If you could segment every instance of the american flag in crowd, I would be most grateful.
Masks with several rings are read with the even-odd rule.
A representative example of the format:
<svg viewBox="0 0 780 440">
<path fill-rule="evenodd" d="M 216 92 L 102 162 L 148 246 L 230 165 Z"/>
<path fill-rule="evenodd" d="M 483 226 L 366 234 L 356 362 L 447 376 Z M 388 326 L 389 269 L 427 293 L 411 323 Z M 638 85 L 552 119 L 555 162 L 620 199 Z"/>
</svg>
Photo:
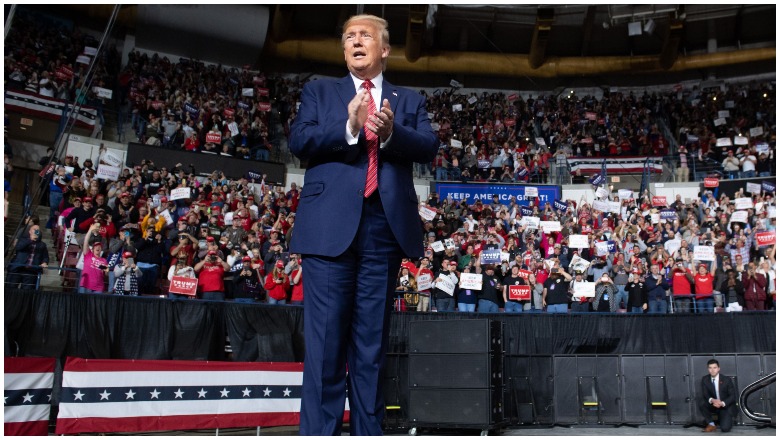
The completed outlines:
<svg viewBox="0 0 780 440">
<path fill-rule="evenodd" d="M 303 363 L 255 363 L 187 361 L 121 360 L 91 360 L 69 357 L 64 368 L 56 434 L 111 432 L 134 432 L 241 427 L 299 425 L 299 419 Z"/>
<path fill-rule="evenodd" d="M 52 392 L 54 378 L 55 358 L 34 358 L 4 357 L 4 400 L 5 404 L 4 435 L 9 436 L 18 436 L 22 435 L 47 436 L 50 413 Z"/>
</svg>

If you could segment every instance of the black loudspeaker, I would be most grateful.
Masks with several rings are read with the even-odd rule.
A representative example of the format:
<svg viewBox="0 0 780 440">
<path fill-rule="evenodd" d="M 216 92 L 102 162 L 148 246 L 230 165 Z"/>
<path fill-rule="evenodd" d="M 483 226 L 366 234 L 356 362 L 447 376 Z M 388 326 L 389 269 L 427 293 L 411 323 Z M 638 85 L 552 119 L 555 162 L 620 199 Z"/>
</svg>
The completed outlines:
<svg viewBox="0 0 780 440">
<path fill-rule="evenodd" d="M 502 370 L 495 356 L 490 354 L 480 353 L 482 354 L 412 354 L 409 358 L 409 387 L 458 388 L 479 389 L 499 385 L 502 378 Z"/>
<path fill-rule="evenodd" d="M 436 353 L 449 354 L 486 353 L 496 350 L 501 350 L 501 322 L 484 319 L 469 319 L 465 320 L 449 320 L 411 321 L 410 327 L 409 353 L 424 353 L 431 354 Z"/>
<path fill-rule="evenodd" d="M 409 407 L 408 420 L 412 426 L 469 426 L 486 428 L 504 422 L 503 351 L 501 322 L 484 319 L 470 320 L 415 321 L 410 323 L 409 384 Z"/>
<path fill-rule="evenodd" d="M 496 424 L 504 419 L 501 391 L 490 388 L 484 389 L 443 389 L 419 388 L 410 390 L 410 403 L 409 420 L 412 425 L 434 424 L 439 425 L 472 425 L 487 426 Z"/>
</svg>

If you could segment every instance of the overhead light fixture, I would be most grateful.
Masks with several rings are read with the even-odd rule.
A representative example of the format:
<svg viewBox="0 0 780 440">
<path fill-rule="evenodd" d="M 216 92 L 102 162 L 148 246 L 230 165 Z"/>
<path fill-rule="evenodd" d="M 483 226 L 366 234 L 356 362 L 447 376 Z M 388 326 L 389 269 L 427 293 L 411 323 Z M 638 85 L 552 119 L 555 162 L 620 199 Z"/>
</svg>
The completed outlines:
<svg viewBox="0 0 780 440">
<path fill-rule="evenodd" d="M 642 33 L 642 23 L 640 22 L 630 22 L 632 23 L 628 23 L 628 35 L 631 36 L 640 36 Z"/>
<path fill-rule="evenodd" d="M 645 23 L 644 28 L 645 33 L 649 34 L 653 33 L 656 27 L 656 25 L 653 19 L 651 18 Z"/>
</svg>

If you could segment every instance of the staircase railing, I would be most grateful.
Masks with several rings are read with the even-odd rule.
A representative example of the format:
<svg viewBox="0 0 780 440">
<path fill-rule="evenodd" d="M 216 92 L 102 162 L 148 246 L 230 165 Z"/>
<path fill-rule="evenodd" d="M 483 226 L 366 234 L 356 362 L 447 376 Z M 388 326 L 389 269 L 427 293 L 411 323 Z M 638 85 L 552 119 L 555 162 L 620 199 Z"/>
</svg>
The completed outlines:
<svg viewBox="0 0 780 440">
<path fill-rule="evenodd" d="M 776 371 L 770 374 L 750 384 L 740 393 L 739 400 L 739 406 L 744 414 L 752 420 L 763 423 L 772 423 L 774 422 L 772 417 L 766 414 L 755 412 L 750 409 L 747 404 L 748 397 L 753 393 L 770 385 L 776 381 Z"/>
</svg>

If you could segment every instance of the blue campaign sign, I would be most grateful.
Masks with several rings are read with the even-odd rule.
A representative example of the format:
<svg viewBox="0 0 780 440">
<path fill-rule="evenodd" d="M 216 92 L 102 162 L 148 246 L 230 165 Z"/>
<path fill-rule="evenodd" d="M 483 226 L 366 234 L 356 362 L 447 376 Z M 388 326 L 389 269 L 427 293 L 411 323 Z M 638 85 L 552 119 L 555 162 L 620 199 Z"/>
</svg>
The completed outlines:
<svg viewBox="0 0 780 440">
<path fill-rule="evenodd" d="M 774 183 L 767 181 L 762 181 L 762 190 L 766 192 L 771 192 L 775 191 L 776 186 Z"/>
<path fill-rule="evenodd" d="M 616 245 L 615 241 L 611 240 L 609 240 L 607 241 L 608 247 L 608 252 L 611 253 L 615 253 L 616 251 Z"/>
<path fill-rule="evenodd" d="M 523 216 L 531 216 L 533 215 L 533 211 L 531 208 L 521 207 L 520 209 L 522 217 Z"/>
<path fill-rule="evenodd" d="M 565 203 L 557 199 L 555 200 L 554 201 L 554 208 L 559 211 L 565 212 L 567 209 L 568 205 Z"/>
<path fill-rule="evenodd" d="M 484 265 L 485 264 L 501 264 L 500 253 L 500 249 L 487 249 L 481 251 L 480 258 L 480 263 Z"/>
<path fill-rule="evenodd" d="M 677 214 L 675 210 L 673 209 L 664 209 L 660 211 L 660 218 L 662 219 L 669 220 L 673 220 L 677 218 Z"/>
<path fill-rule="evenodd" d="M 440 201 L 451 198 L 457 201 L 465 200 L 470 205 L 479 200 L 484 204 L 492 203 L 493 196 L 498 195 L 499 202 L 508 206 L 511 195 L 515 197 L 519 205 L 530 205 L 535 196 L 525 197 L 525 187 L 537 188 L 541 207 L 546 203 L 552 204 L 554 200 L 561 198 L 561 187 L 557 185 L 536 185 L 481 183 L 460 183 L 432 182 L 432 192 L 438 193 Z"/>
</svg>

